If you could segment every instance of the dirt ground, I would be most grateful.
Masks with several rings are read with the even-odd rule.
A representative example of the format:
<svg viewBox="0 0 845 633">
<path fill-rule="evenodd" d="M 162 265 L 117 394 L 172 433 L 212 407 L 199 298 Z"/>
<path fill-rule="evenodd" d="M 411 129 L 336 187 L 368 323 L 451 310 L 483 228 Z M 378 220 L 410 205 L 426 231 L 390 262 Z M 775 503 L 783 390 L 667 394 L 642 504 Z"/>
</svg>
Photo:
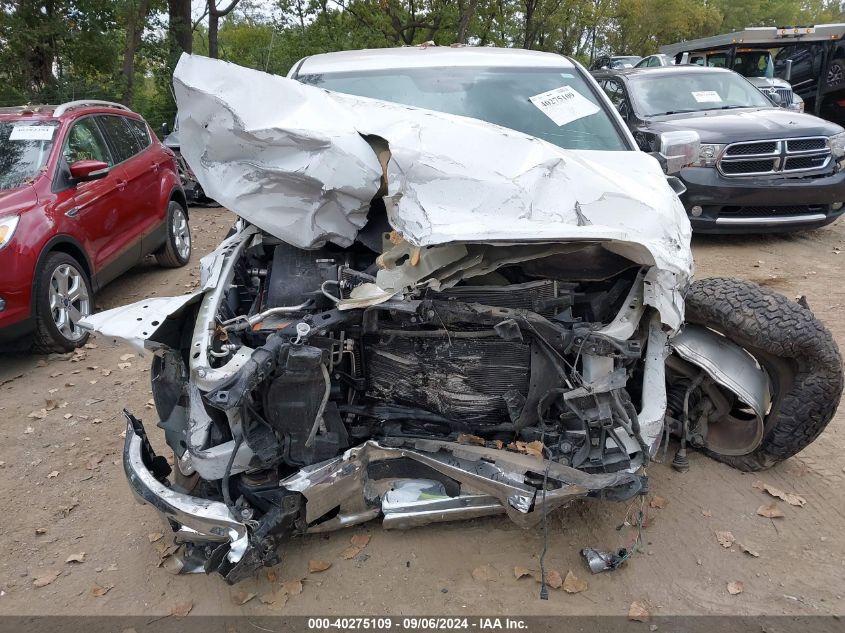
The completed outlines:
<svg viewBox="0 0 845 633">
<path fill-rule="evenodd" d="M 76 358 L 0 355 L 0 614 L 168 614 L 174 605 L 191 601 L 194 614 L 539 614 L 626 614 L 633 600 L 657 614 L 808 615 L 845 614 L 845 457 L 845 416 L 841 409 L 824 434 L 804 452 L 764 474 L 743 474 L 693 452 L 689 472 L 679 475 L 663 463 L 650 466 L 652 492 L 666 500 L 663 508 L 649 507 L 643 550 L 616 572 L 591 576 L 578 551 L 586 546 L 612 549 L 632 544 L 634 530 L 623 525 L 628 506 L 607 502 L 579 502 L 550 516 L 546 566 L 565 575 L 569 569 L 589 586 L 576 595 L 552 589 L 549 601 L 539 601 L 539 585 L 530 577 L 514 578 L 514 566 L 538 569 L 543 531 L 521 529 L 502 517 L 420 528 L 405 532 L 384 531 L 377 522 L 326 536 L 301 537 L 282 546 L 283 564 L 231 589 L 218 576 L 174 576 L 159 566 L 161 541 L 149 542 L 163 528 L 154 509 L 133 502 L 120 465 L 124 425 L 120 411 L 125 406 L 154 427 L 147 358 L 125 356 L 135 352 L 121 343 L 99 338 Z M 844 300 L 845 223 L 787 237 L 695 238 L 697 277 L 728 275 L 752 279 L 794 298 L 802 294 L 845 348 Z M 148 297 L 182 294 L 198 283 L 196 260 L 186 269 L 164 270 L 147 261 L 109 286 L 98 296 L 98 308 L 109 308 Z M 191 216 L 197 255 L 210 251 L 228 230 L 233 216 L 221 209 L 194 209 Z M 302 579 L 304 589 L 277 612 L 257 598 L 238 606 L 238 591 L 264 595 L 278 588 L 279 581 Z M 806 498 L 804 507 L 791 506 L 751 486 L 757 479 Z M 340 555 L 356 533 L 372 537 L 362 553 L 348 561 Z M 757 508 L 774 500 L 784 516 L 773 520 L 757 515 Z M 737 542 L 726 548 L 717 540 L 716 531 L 731 531 Z M 332 563 L 327 571 L 308 573 L 311 558 Z M 727 583 L 742 582 L 743 592 L 732 596 Z M 55 578 L 38 589 L 34 583 Z M 760 555 L 745 553 L 739 543 Z"/>
</svg>

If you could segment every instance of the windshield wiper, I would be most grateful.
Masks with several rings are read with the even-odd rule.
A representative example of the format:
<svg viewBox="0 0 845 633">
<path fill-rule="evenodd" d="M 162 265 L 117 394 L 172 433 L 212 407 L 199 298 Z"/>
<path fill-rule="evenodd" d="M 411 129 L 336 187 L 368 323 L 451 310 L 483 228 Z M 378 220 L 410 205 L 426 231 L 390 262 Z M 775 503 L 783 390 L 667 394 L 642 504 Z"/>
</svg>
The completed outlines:
<svg viewBox="0 0 845 633">
<path fill-rule="evenodd" d="M 684 110 L 679 110 L 663 112 L 650 115 L 651 116 L 660 116 L 677 114 L 681 113 L 685 113 L 696 112 L 700 110 L 694 109 L 682 109 Z"/>
</svg>

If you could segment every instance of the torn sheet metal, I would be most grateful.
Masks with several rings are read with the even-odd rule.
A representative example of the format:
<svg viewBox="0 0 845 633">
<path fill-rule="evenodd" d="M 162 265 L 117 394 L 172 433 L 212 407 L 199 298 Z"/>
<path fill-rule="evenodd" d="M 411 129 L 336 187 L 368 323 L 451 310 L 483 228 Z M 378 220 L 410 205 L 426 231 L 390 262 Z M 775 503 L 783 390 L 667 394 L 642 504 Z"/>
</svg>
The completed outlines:
<svg viewBox="0 0 845 633">
<path fill-rule="evenodd" d="M 657 267 L 655 295 L 645 297 L 673 330 L 682 322 L 683 298 L 678 290 L 685 288 L 692 271 L 689 224 L 684 208 L 667 183 L 658 163 L 644 152 L 568 151 L 531 136 L 474 119 L 337 93 L 217 60 L 183 54 L 173 77 L 179 110 L 182 151 L 207 194 L 262 229 L 295 246 L 310 249 L 330 241 L 342 246 L 349 245 L 365 222 L 370 201 L 381 191 L 383 172 L 375 151 L 365 137 L 385 138 L 390 150 L 385 201 L 390 223 L 411 245 L 424 247 L 456 242 L 510 243 L 521 242 L 601 241 L 605 247 L 638 263 Z"/>
</svg>

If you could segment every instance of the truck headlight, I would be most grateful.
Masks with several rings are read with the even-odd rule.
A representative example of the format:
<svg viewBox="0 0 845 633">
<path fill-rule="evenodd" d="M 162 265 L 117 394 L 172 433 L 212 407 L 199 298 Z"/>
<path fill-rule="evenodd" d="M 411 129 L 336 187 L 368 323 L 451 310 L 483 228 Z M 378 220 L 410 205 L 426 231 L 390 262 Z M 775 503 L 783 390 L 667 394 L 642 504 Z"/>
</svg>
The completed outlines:
<svg viewBox="0 0 845 633">
<path fill-rule="evenodd" d="M 830 137 L 829 138 L 829 145 L 832 153 L 835 158 L 842 158 L 845 154 L 845 132 L 843 132 Z"/>
<path fill-rule="evenodd" d="M 804 100 L 797 94 L 793 93 L 792 101 L 790 105 L 789 104 L 789 109 L 799 112 L 804 112 L 805 107 Z"/>
<path fill-rule="evenodd" d="M 698 167 L 713 167 L 718 159 L 725 146 L 724 144 L 711 144 L 701 143 L 700 148 Z"/>
<path fill-rule="evenodd" d="M 19 216 L 11 216 L 0 218 L 0 250 L 11 240 L 19 221 Z"/>
</svg>

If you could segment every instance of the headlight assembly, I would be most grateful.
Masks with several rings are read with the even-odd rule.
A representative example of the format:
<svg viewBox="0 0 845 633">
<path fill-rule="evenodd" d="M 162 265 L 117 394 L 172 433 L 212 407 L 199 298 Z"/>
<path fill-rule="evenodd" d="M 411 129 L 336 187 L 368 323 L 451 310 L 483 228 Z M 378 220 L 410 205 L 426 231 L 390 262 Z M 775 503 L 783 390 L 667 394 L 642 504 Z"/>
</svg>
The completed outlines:
<svg viewBox="0 0 845 633">
<path fill-rule="evenodd" d="M 700 147 L 699 159 L 698 166 L 703 167 L 713 167 L 724 149 L 726 145 L 722 144 L 710 144 L 702 143 Z"/>
<path fill-rule="evenodd" d="M 0 218 L 0 250 L 11 240 L 19 221 L 19 216 L 15 215 L 16 216 L 11 216 Z"/>
<path fill-rule="evenodd" d="M 845 154 L 845 132 L 843 132 L 830 137 L 829 138 L 829 145 L 832 153 L 835 158 L 842 158 Z"/>
</svg>

